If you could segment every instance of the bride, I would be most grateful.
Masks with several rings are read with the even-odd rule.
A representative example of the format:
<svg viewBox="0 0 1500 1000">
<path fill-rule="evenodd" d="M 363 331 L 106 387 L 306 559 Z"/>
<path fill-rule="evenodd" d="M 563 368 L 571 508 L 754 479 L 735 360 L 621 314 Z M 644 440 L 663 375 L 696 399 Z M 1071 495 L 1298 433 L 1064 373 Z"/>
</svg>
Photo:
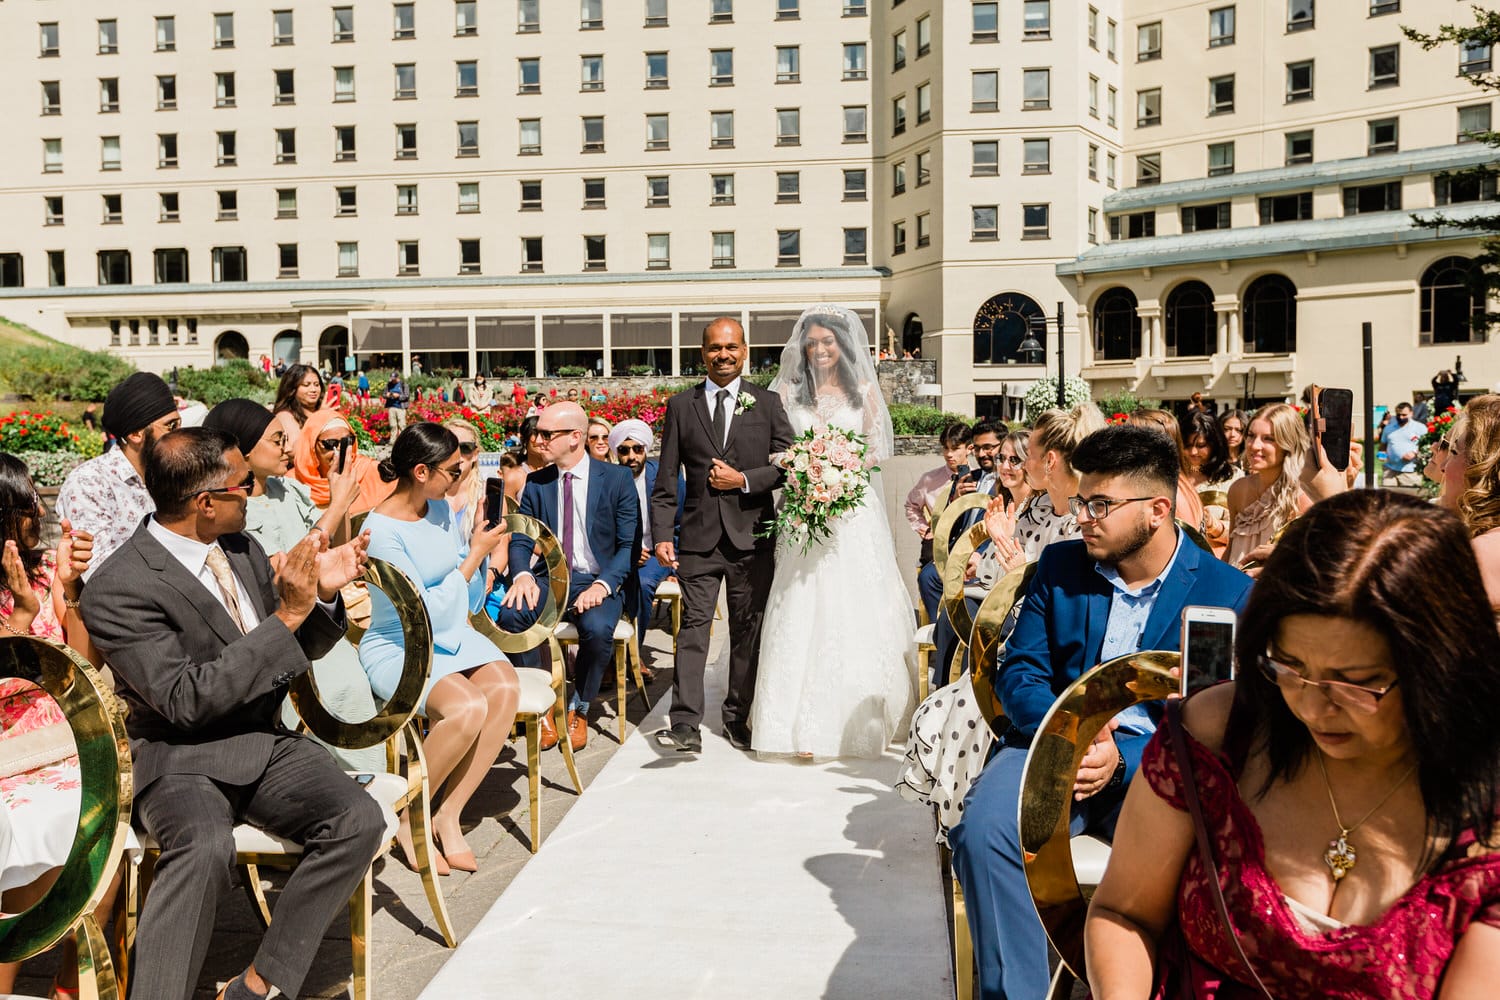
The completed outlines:
<svg viewBox="0 0 1500 1000">
<path fill-rule="evenodd" d="M 910 658 L 915 623 L 909 596 L 901 578 L 876 471 L 861 506 L 832 523 L 832 534 L 805 553 L 786 537 L 776 540 L 774 578 L 764 614 L 758 674 L 751 716 L 752 746 L 760 755 L 878 758 L 907 723 L 915 699 Z M 818 305 L 803 312 L 783 353 L 779 373 L 770 389 L 779 392 L 795 434 L 832 424 L 864 435 L 870 466 L 893 455 L 891 418 L 878 386 L 866 332 L 856 313 L 838 306 Z"/>
</svg>

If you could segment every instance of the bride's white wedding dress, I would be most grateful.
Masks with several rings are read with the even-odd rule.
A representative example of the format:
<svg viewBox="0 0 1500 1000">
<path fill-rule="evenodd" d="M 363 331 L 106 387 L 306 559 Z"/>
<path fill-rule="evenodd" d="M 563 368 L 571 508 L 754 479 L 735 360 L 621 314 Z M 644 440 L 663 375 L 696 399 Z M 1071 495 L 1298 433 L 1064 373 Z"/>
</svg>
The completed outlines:
<svg viewBox="0 0 1500 1000">
<path fill-rule="evenodd" d="M 816 758 L 878 757 L 908 724 L 915 697 L 912 645 L 915 626 L 911 600 L 901 578 L 876 472 L 862 506 L 833 522 L 831 538 L 814 544 L 805 555 L 796 544 L 778 538 L 775 550 L 775 571 L 763 621 L 757 682 L 750 720 L 753 749 L 765 755 L 810 754 Z M 861 412 L 838 396 L 819 395 L 817 409 L 791 404 L 787 414 L 798 436 L 814 426 L 836 425 L 870 436 Z"/>
</svg>

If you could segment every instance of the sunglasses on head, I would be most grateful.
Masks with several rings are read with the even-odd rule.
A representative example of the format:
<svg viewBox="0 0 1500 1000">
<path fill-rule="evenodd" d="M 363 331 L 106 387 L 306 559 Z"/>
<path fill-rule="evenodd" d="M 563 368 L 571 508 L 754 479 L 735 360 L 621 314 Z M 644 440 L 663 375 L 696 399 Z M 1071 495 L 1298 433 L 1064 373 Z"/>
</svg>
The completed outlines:
<svg viewBox="0 0 1500 1000">
<path fill-rule="evenodd" d="M 331 452 L 337 450 L 343 441 L 354 441 L 353 435 L 343 435 L 328 439 L 318 439 L 317 446 L 322 450 Z"/>
</svg>

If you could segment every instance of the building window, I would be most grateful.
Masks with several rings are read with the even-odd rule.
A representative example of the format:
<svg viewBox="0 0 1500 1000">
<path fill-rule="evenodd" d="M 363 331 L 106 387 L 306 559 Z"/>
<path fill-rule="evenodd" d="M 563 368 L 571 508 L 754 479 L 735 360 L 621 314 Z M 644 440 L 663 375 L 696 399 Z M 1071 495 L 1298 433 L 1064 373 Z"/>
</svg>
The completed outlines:
<svg viewBox="0 0 1500 1000">
<path fill-rule="evenodd" d="M 338 242 L 337 247 L 337 277 L 357 277 L 359 273 L 359 250 L 357 242 Z"/>
<path fill-rule="evenodd" d="M 335 67 L 334 71 L 335 75 L 334 102 L 349 102 L 355 100 L 355 74 L 354 67 Z"/>
<path fill-rule="evenodd" d="M 1368 150 L 1369 154 L 1386 153 L 1392 153 L 1399 150 L 1399 118 L 1386 118 L 1368 121 Z"/>
<path fill-rule="evenodd" d="M 581 77 L 580 90 L 584 92 L 600 91 L 604 90 L 603 69 L 603 55 L 585 55 L 580 57 L 580 69 Z"/>
<path fill-rule="evenodd" d="M 336 188 L 336 215 L 342 217 L 351 217 L 357 215 L 357 189 L 352 186 L 342 186 Z"/>
<path fill-rule="evenodd" d="M 795 108 L 776 110 L 776 146 L 793 146 L 800 145 L 800 110 Z"/>
<path fill-rule="evenodd" d="M 543 207 L 542 195 L 543 183 L 542 179 L 526 179 L 520 181 L 520 210 L 525 211 L 540 211 Z"/>
<path fill-rule="evenodd" d="M 273 70 L 273 105 L 289 105 L 295 103 L 295 80 L 294 71 L 290 69 Z"/>
<path fill-rule="evenodd" d="M 670 234 L 647 234 L 647 259 L 646 266 L 648 270 L 665 270 L 670 268 Z"/>
<path fill-rule="evenodd" d="M 160 192 L 159 197 L 159 221 L 165 223 L 176 222 L 180 221 L 180 204 L 178 192 Z"/>
<path fill-rule="evenodd" d="M 158 168 L 175 168 L 178 164 L 178 146 L 176 133 L 162 133 L 157 135 L 158 141 Z"/>
<path fill-rule="evenodd" d="M 1483 289 L 1483 275 L 1471 260 L 1457 255 L 1435 261 L 1422 275 L 1419 283 L 1420 297 L 1420 343 L 1466 343 L 1484 340 L 1483 323 L 1485 300 Z"/>
<path fill-rule="evenodd" d="M 49 287 L 62 287 L 66 285 L 65 257 L 64 251 L 58 250 L 54 251 L 47 251 L 48 283 Z"/>
<path fill-rule="evenodd" d="M 1492 46 L 1489 42 L 1475 41 L 1469 41 L 1460 43 L 1460 55 L 1459 70 L 1461 74 L 1467 75 L 1490 71 L 1492 66 Z"/>
<path fill-rule="evenodd" d="M 1110 237 L 1113 241 L 1154 237 L 1156 233 L 1156 218 L 1154 210 L 1113 216 L 1109 218 Z"/>
<path fill-rule="evenodd" d="M 580 7 L 580 30 L 598 30 L 603 28 L 604 24 L 602 10 L 603 0 L 581 0 Z"/>
<path fill-rule="evenodd" d="M 800 202 L 800 171 L 784 171 L 776 173 L 776 202 L 780 204 Z"/>
<path fill-rule="evenodd" d="M 1314 64 L 1312 60 L 1287 64 L 1287 90 L 1286 99 L 1288 103 L 1314 99 Z"/>
<path fill-rule="evenodd" d="M 1099 209 L 1092 207 L 1087 208 L 1086 239 L 1091 244 L 1097 244 L 1098 240 L 1098 227 Z"/>
<path fill-rule="evenodd" d="M 477 0 L 455 0 L 455 36 L 460 37 L 477 35 L 478 31 L 477 20 Z"/>
<path fill-rule="evenodd" d="M 482 272 L 480 239 L 459 239 L 459 274 L 478 274 Z"/>
<path fill-rule="evenodd" d="M 1138 62 L 1150 61 L 1161 58 L 1162 27 L 1161 22 L 1157 21 L 1140 25 L 1137 30 L 1138 40 L 1138 51 L 1137 58 Z"/>
<path fill-rule="evenodd" d="M 895 33 L 892 38 L 892 72 L 897 71 L 905 67 L 906 61 L 906 32 L 902 30 Z"/>
<path fill-rule="evenodd" d="M 475 121 L 461 121 L 456 123 L 457 137 L 457 143 L 456 156 L 461 157 L 479 157 L 479 123 Z"/>
<path fill-rule="evenodd" d="M 917 124 L 924 124 L 931 120 L 931 85 L 928 81 L 918 85 L 916 89 L 917 119 Z"/>
<path fill-rule="evenodd" d="M 131 258 L 129 250 L 102 250 L 97 253 L 98 267 L 98 285 L 131 285 Z"/>
<path fill-rule="evenodd" d="M 1486 103 L 1458 108 L 1458 134 L 1457 141 L 1461 143 L 1477 141 L 1476 137 L 1491 130 L 1491 105 Z"/>
<path fill-rule="evenodd" d="M 519 146 L 518 151 L 520 155 L 539 155 L 542 151 L 541 119 L 520 119 L 519 124 Z"/>
<path fill-rule="evenodd" d="M 155 20 L 155 50 L 159 52 L 175 51 L 176 47 L 175 36 L 175 16 L 157 16 Z"/>
<path fill-rule="evenodd" d="M 216 191 L 217 209 L 217 221 L 234 221 L 238 218 L 237 205 L 237 191 L 231 190 Z"/>
<path fill-rule="evenodd" d="M 518 94 L 533 94 L 541 92 L 540 73 L 540 60 L 536 58 L 523 58 L 518 60 Z"/>
<path fill-rule="evenodd" d="M 332 8 L 333 20 L 333 28 L 332 41 L 336 43 L 350 42 L 354 41 L 354 8 L 350 6 L 338 6 Z"/>
<path fill-rule="evenodd" d="M 1209 79 L 1210 100 L 1209 115 L 1215 115 L 1231 113 L 1235 110 L 1235 75 L 1229 75 Z"/>
<path fill-rule="evenodd" d="M 800 230 L 777 230 L 777 243 L 778 249 L 777 266 L 800 266 L 801 262 L 800 247 Z"/>
<path fill-rule="evenodd" d="M 1023 15 L 1023 34 L 1025 39 L 1030 40 L 1050 38 L 1050 0 L 1024 0 Z"/>
<path fill-rule="evenodd" d="M 864 202 L 867 198 L 867 171 L 862 168 L 857 169 L 844 169 L 843 174 L 843 200 L 847 202 Z"/>
<path fill-rule="evenodd" d="M 975 71 L 971 74 L 971 112 L 993 112 L 998 110 L 998 72 L 991 70 Z"/>
<path fill-rule="evenodd" d="M 355 126 L 335 126 L 335 138 L 334 149 L 336 162 L 348 162 L 356 160 L 356 135 Z"/>
<path fill-rule="evenodd" d="M 923 15 L 916 20 L 915 24 L 916 44 L 917 42 L 916 58 L 920 59 L 930 53 L 931 47 L 931 15 Z"/>
<path fill-rule="evenodd" d="M 123 220 L 122 194 L 102 194 L 103 211 L 102 224 L 121 224 Z"/>
<path fill-rule="evenodd" d="M 716 174 L 711 176 L 711 205 L 733 205 L 735 201 L 735 187 L 733 174 Z"/>
<path fill-rule="evenodd" d="M 395 3 L 393 7 L 393 38 L 398 39 L 412 39 L 416 37 L 415 16 L 415 3 Z"/>
<path fill-rule="evenodd" d="M 295 129 L 291 128 L 275 129 L 275 162 L 279 164 L 288 164 L 296 162 L 296 150 Z"/>
<path fill-rule="evenodd" d="M 1118 90 L 1111 85 L 1107 87 L 1106 120 L 1106 124 L 1111 127 L 1115 127 L 1117 120 Z"/>
<path fill-rule="evenodd" d="M 52 195 L 54 196 L 44 196 L 44 215 L 45 225 L 55 226 L 64 224 L 64 200 L 63 196 Z"/>
<path fill-rule="evenodd" d="M 278 278 L 293 278 L 298 276 L 298 244 L 278 244 Z"/>
<path fill-rule="evenodd" d="M 248 281 L 248 271 L 246 249 L 240 246 L 229 246 L 227 247 L 214 247 L 211 252 L 212 264 L 212 280 L 217 283 L 243 282 Z"/>
<path fill-rule="evenodd" d="M 479 95 L 477 62 L 466 60 L 456 62 L 455 66 L 456 74 L 456 97 L 473 97 Z"/>
<path fill-rule="evenodd" d="M 215 106 L 222 108 L 235 106 L 236 100 L 235 73 L 231 72 L 221 72 L 215 74 Z"/>
<path fill-rule="evenodd" d="M 153 254 L 154 260 L 154 279 L 157 284 L 185 283 L 189 281 L 189 256 L 186 248 L 165 248 L 155 250 Z"/>
<path fill-rule="evenodd" d="M 1162 93 L 1160 88 L 1137 91 L 1137 127 L 1143 127 L 1159 125 L 1162 119 Z"/>
<path fill-rule="evenodd" d="M 971 176 L 994 176 L 999 174 L 998 142 L 994 140 L 981 140 L 971 142 Z"/>
<path fill-rule="evenodd" d="M 458 182 L 458 193 L 457 212 L 461 214 L 471 214 L 480 212 L 480 194 L 478 182 Z M 536 181 L 538 188 L 538 203 L 540 200 L 540 181 Z"/>
<path fill-rule="evenodd" d="M 517 0 L 518 14 L 517 33 L 535 33 L 540 31 L 540 19 L 539 14 L 540 0 Z"/>
<path fill-rule="evenodd" d="M 1233 5 L 1209 10 L 1209 47 L 1215 47 L 1235 44 L 1235 34 L 1236 9 Z"/>
<path fill-rule="evenodd" d="M 1099 147 L 1093 144 L 1089 144 L 1087 150 L 1087 169 L 1089 180 L 1098 181 L 1098 161 Z"/>
<path fill-rule="evenodd" d="M 1115 153 L 1111 152 L 1106 154 L 1106 186 L 1111 189 L 1117 188 L 1117 158 Z"/>
<path fill-rule="evenodd" d="M 1343 198 L 1344 214 L 1348 216 L 1402 210 L 1402 196 L 1401 183 L 1397 181 L 1360 185 L 1347 186 L 1343 188 Z"/>
<path fill-rule="evenodd" d="M 906 250 L 906 224 L 904 220 L 898 220 L 892 224 L 892 236 L 891 255 L 897 255 L 904 254 Z"/>
<path fill-rule="evenodd" d="M 117 171 L 121 169 L 121 163 L 120 140 L 118 136 L 106 136 L 101 138 L 101 170 L 108 171 Z"/>
<path fill-rule="evenodd" d="M 1369 52 L 1369 87 L 1374 88 L 1399 85 L 1399 45 L 1388 45 L 1371 48 Z"/>
<path fill-rule="evenodd" d="M 1242 299 L 1243 337 L 1247 352 L 1288 354 L 1296 351 L 1296 311 L 1297 289 L 1291 281 L 1279 274 L 1268 274 L 1254 281 L 1246 290 Z"/>
<path fill-rule="evenodd" d="M 892 103 L 892 136 L 898 136 L 905 133 L 907 121 L 906 106 L 906 98 L 904 94 L 893 98 Z"/>
<path fill-rule="evenodd" d="M 668 176 L 650 176 L 646 178 L 648 188 L 646 207 L 668 207 L 670 203 L 670 185 Z"/>
<path fill-rule="evenodd" d="M 735 232 L 712 232 L 711 237 L 711 266 L 715 268 L 735 268 Z"/>
<path fill-rule="evenodd" d="M 868 263 L 867 246 L 867 228 L 844 228 L 844 248 L 843 261 L 844 265 L 863 264 Z"/>
<path fill-rule="evenodd" d="M 867 9 L 866 0 L 843 0 L 843 7 L 842 16 L 847 17 L 863 17 L 867 16 Z"/>
<path fill-rule="evenodd" d="M 710 23 L 733 23 L 733 0 L 710 0 Z"/>
<path fill-rule="evenodd" d="M 971 207 L 971 240 L 976 242 L 983 241 L 994 241 L 998 239 L 998 205 L 978 205 Z"/>
<path fill-rule="evenodd" d="M 294 219 L 298 217 L 297 189 L 293 188 L 276 189 L 277 206 L 276 219 Z"/>
<path fill-rule="evenodd" d="M 97 21 L 98 31 L 98 54 L 116 54 L 118 50 L 118 22 L 113 19 L 103 19 Z"/>
<path fill-rule="evenodd" d="M 669 118 L 667 114 L 646 114 L 646 150 L 664 150 L 670 147 L 669 131 Z"/>
<path fill-rule="evenodd" d="M 1183 207 L 1181 211 L 1181 228 L 1184 233 L 1230 228 L 1230 203 L 1226 201 L 1212 204 Z"/>
<path fill-rule="evenodd" d="M 710 148 L 734 148 L 734 113 L 730 111 L 715 111 L 710 113 Z"/>
<path fill-rule="evenodd" d="M 728 86 L 734 84 L 733 49 L 710 50 L 710 86 Z"/>
<path fill-rule="evenodd" d="M 55 22 L 39 23 L 40 57 L 57 57 L 60 53 L 60 40 L 59 25 Z"/>
<path fill-rule="evenodd" d="M 668 74 L 668 52 L 646 52 L 645 56 L 646 60 L 646 76 L 645 85 L 646 89 L 665 89 L 669 87 Z"/>
<path fill-rule="evenodd" d="M 410 241 L 397 241 L 397 275 L 420 275 L 419 241 L 412 240 Z"/>
<path fill-rule="evenodd" d="M 605 148 L 604 129 L 604 118 L 600 116 L 584 116 L 582 120 L 582 151 L 586 153 L 593 152 L 603 152 Z"/>
<path fill-rule="evenodd" d="M 272 45 L 294 45 L 294 25 L 293 12 L 289 10 L 272 10 L 273 22 Z"/>
<path fill-rule="evenodd" d="M 800 83 L 800 46 L 776 46 L 776 75 L 775 79 L 777 83 Z"/>
<path fill-rule="evenodd" d="M 1287 31 L 1291 32 L 1310 29 L 1315 26 L 1315 0 L 1288 0 Z"/>
<path fill-rule="evenodd" d="M 930 213 L 923 212 L 916 216 L 916 247 L 920 249 L 930 246 Z"/>
<path fill-rule="evenodd" d="M 416 68 L 415 64 L 394 64 L 394 97 L 399 100 L 408 100 L 417 98 Z"/>
<path fill-rule="evenodd" d="M 1118 286 L 1106 290 L 1096 302 L 1093 315 L 1094 349 L 1097 356 L 1106 361 L 1132 361 L 1141 355 L 1142 339 L 1142 324 L 1137 312 L 1137 299 L 1129 289 Z"/>
<path fill-rule="evenodd" d="M 1139 153 L 1136 158 L 1136 186 L 1149 186 L 1161 183 L 1161 153 Z"/>
<path fill-rule="evenodd" d="M 852 80 L 864 80 L 868 76 L 867 53 L 867 47 L 865 43 L 847 43 L 843 45 L 842 79 L 847 81 Z"/>
<path fill-rule="evenodd" d="M 1400 11 L 1401 7 L 1400 0 L 1370 0 L 1369 12 L 1371 16 L 1383 15 Z"/>
<path fill-rule="evenodd" d="M 1287 133 L 1285 137 L 1285 164 L 1290 165 L 1314 162 L 1313 134 L 1311 130 Z"/>
<path fill-rule="evenodd" d="M 971 6 L 971 42 L 986 43 L 998 41 L 998 2 L 973 2 Z"/>
<path fill-rule="evenodd" d="M 1219 176 L 1233 173 L 1235 164 L 1235 149 L 1233 141 L 1221 143 L 1208 144 L 1208 176 Z"/>
<path fill-rule="evenodd" d="M 1023 144 L 1023 173 L 1030 174 L 1045 174 L 1050 173 L 1050 139 L 1024 139 Z"/>
<path fill-rule="evenodd" d="M 234 18 L 233 13 L 215 13 L 213 17 L 214 40 L 212 45 L 216 49 L 226 49 L 235 47 Z"/>
<path fill-rule="evenodd" d="M 668 27 L 668 0 L 646 0 L 645 27 Z"/>
<path fill-rule="evenodd" d="M 1113 18 L 1106 18 L 1106 56 L 1112 62 L 1117 62 L 1118 44 L 1118 24 Z"/>
<path fill-rule="evenodd" d="M 115 113 L 120 110 L 118 78 L 100 78 L 100 113 Z"/>
<path fill-rule="evenodd" d="M 1095 76 L 1091 75 L 1088 77 L 1087 88 L 1088 112 L 1090 116 L 1096 119 L 1099 118 L 1099 79 Z"/>
<path fill-rule="evenodd" d="M 522 237 L 522 262 L 521 271 L 526 272 L 540 272 L 544 270 L 543 261 L 543 238 L 539 236 Z"/>
<path fill-rule="evenodd" d="M 1097 52 L 1099 48 L 1099 28 L 1100 14 L 1098 9 L 1090 5 L 1087 9 L 1086 19 L 1087 41 L 1090 48 Z"/>
<path fill-rule="evenodd" d="M 604 209 L 606 205 L 606 182 L 604 178 L 586 178 L 582 178 L 583 188 L 583 209 Z"/>
<path fill-rule="evenodd" d="M 795 20 L 800 18 L 800 0 L 776 0 L 775 15 L 776 20 Z"/>
<path fill-rule="evenodd" d="M 42 116 L 53 116 L 62 114 L 60 98 L 60 81 L 45 81 L 41 83 L 42 91 Z"/>
<path fill-rule="evenodd" d="M 395 124 L 395 159 L 416 159 L 418 154 L 417 139 L 417 127 L 415 123 Z"/>
<path fill-rule="evenodd" d="M 584 270 L 589 271 L 605 270 L 607 266 L 606 257 L 606 237 L 601 235 L 586 235 L 583 237 L 585 251 Z"/>
<path fill-rule="evenodd" d="M 863 105 L 857 106 L 844 106 L 843 111 L 843 141 L 849 143 L 862 143 L 868 141 L 867 120 L 868 116 L 867 107 Z"/>
<path fill-rule="evenodd" d="M 1023 110 L 1040 110 L 1050 108 L 1050 69 L 1023 69 Z"/>
<path fill-rule="evenodd" d="M 931 182 L 931 154 L 930 150 L 917 151 L 915 156 L 916 172 L 916 187 L 922 187 Z"/>
<path fill-rule="evenodd" d="M 1496 200 L 1497 181 L 1496 174 L 1484 168 L 1477 168 L 1453 174 L 1442 173 L 1433 177 L 1435 205 L 1445 205 Z"/>
<path fill-rule="evenodd" d="M 904 160 L 892 164 L 892 194 L 895 196 L 905 193 L 907 184 L 906 179 L 906 165 Z"/>
<path fill-rule="evenodd" d="M 177 105 L 177 92 L 175 75 L 158 75 L 157 80 L 157 110 L 168 110 L 175 109 Z"/>
<path fill-rule="evenodd" d="M 1023 221 L 1022 234 L 1022 239 L 1050 239 L 1050 204 L 1028 204 L 1022 206 Z"/>
<path fill-rule="evenodd" d="M 1262 225 L 1286 222 L 1303 221 L 1312 219 L 1312 193 L 1308 191 L 1298 193 L 1261 197 L 1258 204 L 1259 218 Z"/>
<path fill-rule="evenodd" d="M 419 215 L 418 188 L 417 184 L 398 184 L 396 188 L 395 215 Z"/>
</svg>

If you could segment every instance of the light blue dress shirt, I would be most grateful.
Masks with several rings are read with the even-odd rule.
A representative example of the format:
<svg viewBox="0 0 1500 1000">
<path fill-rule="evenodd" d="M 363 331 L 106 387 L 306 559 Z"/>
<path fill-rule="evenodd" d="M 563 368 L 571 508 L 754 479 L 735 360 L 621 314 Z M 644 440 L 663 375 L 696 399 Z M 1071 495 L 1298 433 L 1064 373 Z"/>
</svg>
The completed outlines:
<svg viewBox="0 0 1500 1000">
<path fill-rule="evenodd" d="M 1096 563 L 1095 570 L 1110 583 L 1113 589 L 1105 634 L 1102 642 L 1099 659 L 1101 663 L 1121 656 L 1139 651 L 1143 634 L 1164 580 L 1173 569 L 1184 541 L 1182 534 L 1178 532 L 1177 546 L 1167 564 L 1156 578 L 1144 586 L 1134 590 L 1129 589 L 1115 567 Z M 1117 715 L 1120 733 L 1152 734 L 1157 727 L 1143 704 L 1136 704 Z"/>
</svg>

